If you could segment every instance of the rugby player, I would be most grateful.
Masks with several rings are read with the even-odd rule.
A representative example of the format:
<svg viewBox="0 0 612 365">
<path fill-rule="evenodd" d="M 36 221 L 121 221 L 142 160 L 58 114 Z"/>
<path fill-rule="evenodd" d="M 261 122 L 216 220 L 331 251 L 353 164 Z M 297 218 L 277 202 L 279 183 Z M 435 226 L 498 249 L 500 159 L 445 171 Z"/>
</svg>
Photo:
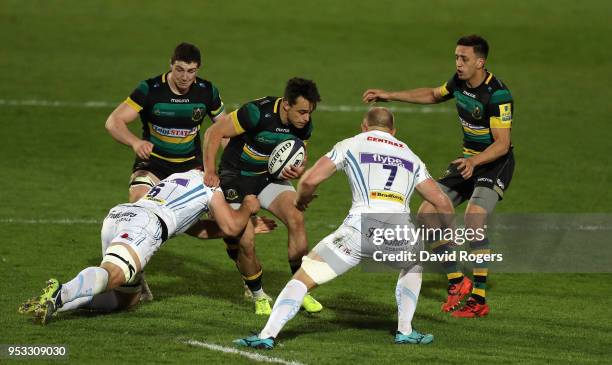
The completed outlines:
<svg viewBox="0 0 612 365">
<path fill-rule="evenodd" d="M 20 313 L 34 315 L 35 321 L 46 324 L 56 312 L 85 308 L 108 311 L 128 308 L 138 303 L 141 292 L 141 279 L 142 271 L 156 251 L 170 238 L 189 229 L 203 237 L 207 237 L 206 226 L 198 219 L 203 213 L 212 212 L 219 227 L 225 235 L 234 236 L 238 235 L 250 221 L 250 216 L 259 210 L 259 203 L 254 195 L 246 196 L 239 210 L 234 210 L 226 202 L 220 189 L 203 185 L 203 172 L 199 170 L 191 170 L 187 172 L 172 174 L 155 186 L 142 198 L 134 203 L 120 204 L 111 209 L 103 223 L 101 234 L 103 259 L 99 267 L 87 267 L 71 280 L 61 284 L 55 279 L 50 279 L 41 296 L 24 302 L 19 308 Z"/>
<path fill-rule="evenodd" d="M 310 290 L 333 279 L 359 264 L 362 258 L 373 256 L 374 246 L 363 243 L 368 232 L 362 232 L 362 221 L 374 221 L 363 214 L 372 213 L 383 213 L 389 218 L 382 222 L 379 214 L 375 217 L 377 223 L 387 227 L 397 227 L 397 217 L 404 223 L 408 213 L 410 197 L 415 190 L 438 211 L 448 217 L 453 214 L 453 205 L 429 175 L 425 165 L 410 149 L 406 144 L 395 138 L 393 114 L 387 108 L 373 108 L 365 116 L 361 125 L 362 133 L 338 143 L 300 178 L 295 205 L 298 209 L 305 210 L 314 197 L 316 187 L 339 170 L 345 171 L 352 191 L 352 206 L 348 215 L 340 227 L 317 244 L 303 260 L 301 267 L 280 293 L 265 327 L 259 334 L 233 341 L 238 345 L 262 349 L 272 349 L 278 334 L 287 321 L 294 317 L 305 294 Z M 400 274 L 395 291 L 398 309 L 398 326 L 395 338 L 396 344 L 426 344 L 433 341 L 433 335 L 421 333 L 412 328 L 412 320 L 416 307 L 422 280 L 422 267 L 416 262 L 399 263 Z M 406 251 L 410 250 L 409 245 L 401 248 Z"/>
<path fill-rule="evenodd" d="M 511 140 L 511 129 L 514 110 L 514 104 L 512 96 L 506 85 L 485 68 L 489 50 L 488 41 L 477 35 L 470 35 L 459 38 L 455 51 L 456 72 L 442 87 L 424 88 L 393 92 L 377 89 L 366 90 L 363 95 L 363 102 L 382 101 L 397 101 L 420 104 L 430 104 L 443 102 L 454 98 L 463 134 L 463 155 L 452 161 L 444 174 L 438 181 L 441 188 L 449 196 L 455 207 L 468 200 L 465 215 L 465 223 L 468 228 L 481 229 L 485 226 L 487 219 L 510 185 L 515 165 Z M 443 311 L 448 312 L 460 308 L 451 314 L 456 317 L 483 317 L 491 310 L 486 302 L 486 284 L 488 273 L 487 263 L 474 263 L 473 274 L 473 282 L 464 275 L 455 262 L 445 262 L 444 267 L 449 281 L 447 301 L 441 306 Z M 489 239 L 484 239 L 470 242 L 471 253 L 484 254 L 490 253 Z M 438 241 L 433 244 L 434 251 L 443 252 L 450 249 L 451 241 Z M 434 207 L 426 200 L 420 207 L 419 213 L 435 213 Z M 459 308 L 461 301 L 470 295 L 463 307 Z"/>
<path fill-rule="evenodd" d="M 257 196 L 262 206 L 282 221 L 288 229 L 288 259 L 290 268 L 293 274 L 299 269 L 302 257 L 308 252 L 308 247 L 303 215 L 293 204 L 296 196 L 295 190 L 288 180 L 298 178 L 306 167 L 291 167 L 283 171 L 281 180 L 274 180 L 268 172 L 267 165 L 270 153 L 279 142 L 296 137 L 306 142 L 310 138 L 313 127 L 311 116 L 320 100 L 318 89 L 313 81 L 300 78 L 292 78 L 287 82 L 283 97 L 269 96 L 249 102 L 208 128 L 204 136 L 205 176 L 205 184 L 209 186 L 222 186 L 226 200 L 235 207 L 241 203 L 245 195 L 252 194 Z M 225 240 L 228 254 L 236 263 L 245 283 L 252 295 L 255 303 L 255 312 L 260 315 L 267 315 L 271 312 L 270 299 L 262 289 L 262 278 L 263 272 L 254 250 L 254 238 L 252 225 L 248 224 L 241 236 Z M 319 312 L 323 306 L 308 294 L 304 299 L 303 307 L 309 312 Z M 223 137 L 231 139 L 223 152 L 218 174 L 215 165 L 215 158 Z M 240 253 L 247 257 L 243 260 L 237 258 Z"/>
<path fill-rule="evenodd" d="M 200 136 L 200 128 L 205 116 L 209 117 L 213 122 L 224 116 L 224 106 L 217 87 L 210 81 L 197 77 L 201 64 L 200 50 L 194 44 L 182 43 L 175 48 L 170 60 L 170 71 L 140 82 L 134 91 L 111 113 L 106 122 L 106 128 L 115 140 L 131 147 L 136 155 L 129 184 L 129 202 L 135 202 L 146 194 L 152 186 L 173 173 L 187 171 L 195 168 L 202 169 L 202 150 Z M 137 137 L 126 126 L 140 117 L 142 125 L 142 138 Z M 144 278 L 142 300 L 152 300 L 153 296 Z"/>
</svg>

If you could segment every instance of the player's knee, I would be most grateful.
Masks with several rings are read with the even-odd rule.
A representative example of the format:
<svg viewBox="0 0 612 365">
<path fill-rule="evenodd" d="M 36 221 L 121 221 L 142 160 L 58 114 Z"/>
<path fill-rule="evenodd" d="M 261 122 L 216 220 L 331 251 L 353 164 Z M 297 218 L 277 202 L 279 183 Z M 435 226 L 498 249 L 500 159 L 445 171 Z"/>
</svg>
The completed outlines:
<svg viewBox="0 0 612 365">
<path fill-rule="evenodd" d="M 125 283 L 125 276 L 122 269 L 118 266 L 112 263 L 108 262 L 104 262 L 99 266 L 107 271 L 108 275 L 108 280 L 106 290 L 111 290 L 119 287 Z"/>
<path fill-rule="evenodd" d="M 100 266 L 106 269 L 109 273 L 109 283 L 106 290 L 112 289 L 120 286 L 126 284 L 130 285 L 139 282 L 140 278 L 140 265 L 130 251 L 125 245 L 119 244 L 114 244 L 107 248 Z"/>
<path fill-rule="evenodd" d="M 295 273 L 294 278 L 304 282 L 309 288 L 315 285 L 321 285 L 337 277 L 337 273 L 332 268 L 329 264 L 324 261 L 320 261 L 307 256 L 303 256 L 301 268 Z M 312 285 L 309 285 L 309 281 L 311 281 Z"/>
<path fill-rule="evenodd" d="M 474 204 L 470 204 L 466 209 L 465 213 L 464 220 L 466 227 L 474 229 L 483 227 L 486 223 L 488 217 L 488 213 L 486 209 L 480 206 Z"/>
</svg>

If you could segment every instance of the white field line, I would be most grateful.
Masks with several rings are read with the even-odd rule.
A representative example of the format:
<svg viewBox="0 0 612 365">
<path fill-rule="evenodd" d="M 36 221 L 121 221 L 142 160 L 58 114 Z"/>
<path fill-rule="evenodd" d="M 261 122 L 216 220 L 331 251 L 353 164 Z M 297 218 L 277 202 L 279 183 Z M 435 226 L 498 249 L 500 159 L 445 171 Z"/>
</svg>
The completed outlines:
<svg viewBox="0 0 612 365">
<path fill-rule="evenodd" d="M 0 224 L 51 224 L 64 225 L 87 224 L 101 224 L 103 221 L 96 219 L 91 219 L 69 218 L 47 219 L 34 219 L 12 218 L 0 218 Z"/>
<path fill-rule="evenodd" d="M 94 101 L 65 101 L 43 100 L 34 99 L 26 100 L 22 100 L 0 99 L 0 106 L 4 106 L 8 107 L 15 106 L 50 107 L 90 108 L 115 108 L 120 102 Z M 397 113 L 427 114 L 434 113 L 443 113 L 450 112 L 451 109 L 439 106 L 435 107 L 429 106 L 423 106 L 401 107 L 386 105 L 392 112 Z M 372 106 L 366 105 L 330 105 L 322 104 L 317 106 L 317 110 L 327 112 L 365 112 Z M 238 108 L 240 104 L 229 104 L 232 109 Z"/>
<path fill-rule="evenodd" d="M 0 224 L 50 224 L 65 225 L 88 224 L 102 224 L 102 219 L 80 218 L 51 218 L 47 219 L 25 218 L 0 218 Z M 605 224 L 582 224 L 566 225 L 566 226 L 555 224 L 543 224 L 539 227 L 534 226 L 529 228 L 533 230 L 536 228 L 541 231 L 608 231 L 612 230 L 612 225 L 603 223 Z M 519 225 L 495 224 L 490 227 L 492 230 L 515 231 L 524 230 L 526 227 Z M 337 225 L 333 224 L 327 224 L 327 228 L 337 228 Z"/>
<path fill-rule="evenodd" d="M 238 350 L 238 349 L 218 345 L 194 340 L 183 341 L 186 344 L 192 346 L 199 347 L 221 352 L 228 354 L 234 354 L 245 357 L 258 362 L 276 363 L 288 365 L 303 365 L 305 364 L 295 361 L 288 361 L 280 358 L 268 356 L 252 352 Z"/>
</svg>

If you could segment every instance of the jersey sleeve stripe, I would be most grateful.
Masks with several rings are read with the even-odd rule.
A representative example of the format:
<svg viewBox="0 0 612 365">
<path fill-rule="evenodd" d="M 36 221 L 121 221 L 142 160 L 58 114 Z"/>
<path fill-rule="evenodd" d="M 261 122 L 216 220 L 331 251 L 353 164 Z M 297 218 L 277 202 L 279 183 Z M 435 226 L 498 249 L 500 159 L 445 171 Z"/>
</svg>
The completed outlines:
<svg viewBox="0 0 612 365">
<path fill-rule="evenodd" d="M 139 112 L 144 108 L 130 98 L 129 95 L 124 102 L 133 109 L 138 112 Z"/>
<path fill-rule="evenodd" d="M 504 121 L 499 117 L 490 117 L 490 127 L 493 128 L 502 128 L 506 129 L 511 128 L 512 120 Z"/>
<path fill-rule="evenodd" d="M 441 96 L 444 97 L 448 95 L 449 93 L 448 89 L 447 88 L 447 83 L 444 83 L 444 85 L 440 86 L 438 90 Z"/>
<path fill-rule="evenodd" d="M 221 103 L 221 106 L 217 109 L 211 112 L 212 116 L 215 117 L 217 116 L 224 111 L 224 105 L 225 104 Z"/>
<path fill-rule="evenodd" d="M 237 111 L 233 111 L 230 115 L 235 131 L 239 134 L 241 134 L 245 132 L 245 131 L 240 124 L 238 120 Z"/>
<path fill-rule="evenodd" d="M 349 158 L 348 162 L 352 162 L 354 169 L 356 169 L 355 175 L 359 174 L 358 175 L 359 177 L 366 195 L 366 198 L 369 205 L 369 197 L 367 194 L 367 185 L 363 176 L 361 173 L 361 171 L 355 158 L 350 151 L 347 151 L 347 157 Z"/>
</svg>

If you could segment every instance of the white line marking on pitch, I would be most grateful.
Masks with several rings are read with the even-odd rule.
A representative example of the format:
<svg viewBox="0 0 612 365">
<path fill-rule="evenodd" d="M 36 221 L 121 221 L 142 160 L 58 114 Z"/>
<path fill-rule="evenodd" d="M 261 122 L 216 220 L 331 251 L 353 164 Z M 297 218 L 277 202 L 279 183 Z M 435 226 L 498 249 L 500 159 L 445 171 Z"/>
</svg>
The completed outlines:
<svg viewBox="0 0 612 365">
<path fill-rule="evenodd" d="M 101 221 L 96 219 L 73 219 L 69 218 L 55 219 L 26 219 L 4 218 L 0 220 L 0 224 L 56 224 L 63 225 L 86 224 L 101 224 Z"/>
<path fill-rule="evenodd" d="M 86 108 L 114 108 L 119 102 L 95 101 L 86 101 L 82 102 L 68 101 L 36 100 L 37 99 L 25 100 L 20 100 L 0 99 L 0 106 L 22 106 L 45 107 L 63 107 Z M 396 113 L 420 113 L 424 114 L 437 113 L 446 113 L 451 111 L 451 109 L 439 106 L 435 107 L 428 106 L 410 107 L 402 107 L 388 106 L 388 109 Z M 372 105 L 330 105 L 322 104 L 317 106 L 317 110 L 328 112 L 364 112 L 370 109 Z M 235 109 L 241 106 L 238 104 L 230 104 L 231 107 Z"/>
<path fill-rule="evenodd" d="M 288 361 L 280 358 L 267 356 L 252 352 L 244 351 L 229 347 L 222 346 L 205 342 L 198 341 L 194 340 L 183 341 L 186 344 L 192 346 L 206 348 L 215 351 L 219 351 L 224 353 L 235 354 L 246 357 L 252 360 L 259 362 L 277 363 L 281 364 L 290 365 L 303 365 L 305 364 L 295 361 Z"/>
</svg>

